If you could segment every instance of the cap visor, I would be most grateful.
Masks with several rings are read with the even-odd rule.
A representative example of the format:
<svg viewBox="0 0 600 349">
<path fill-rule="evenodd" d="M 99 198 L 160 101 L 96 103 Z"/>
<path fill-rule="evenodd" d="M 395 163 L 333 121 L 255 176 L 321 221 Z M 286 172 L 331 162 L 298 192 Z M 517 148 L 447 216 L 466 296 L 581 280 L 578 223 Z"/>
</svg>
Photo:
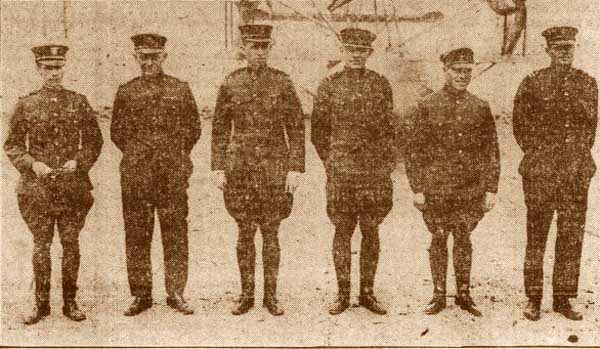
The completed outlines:
<svg viewBox="0 0 600 349">
<path fill-rule="evenodd" d="M 346 47 L 358 48 L 369 49 L 373 49 L 373 47 L 371 46 L 362 45 L 354 44 L 343 43 L 343 46 Z"/>
<path fill-rule="evenodd" d="M 268 43 L 272 42 L 272 39 L 266 39 L 248 38 L 243 38 L 243 41 L 248 42 L 261 42 Z"/>
<path fill-rule="evenodd" d="M 574 46 L 576 43 L 576 41 L 575 40 L 565 39 L 556 39 L 558 40 L 554 40 L 548 41 L 549 46 L 550 45 L 570 45 Z"/>
<path fill-rule="evenodd" d="M 152 54 L 164 52 L 164 49 L 152 48 L 136 48 L 135 51 L 136 52 L 144 54 Z"/>
<path fill-rule="evenodd" d="M 474 63 L 468 62 L 451 62 L 453 63 L 448 63 L 447 66 L 454 69 L 473 69 L 475 65 Z"/>
<path fill-rule="evenodd" d="M 63 59 L 39 59 L 38 58 L 37 63 L 48 66 L 64 66 L 66 63 L 67 62 Z"/>
</svg>

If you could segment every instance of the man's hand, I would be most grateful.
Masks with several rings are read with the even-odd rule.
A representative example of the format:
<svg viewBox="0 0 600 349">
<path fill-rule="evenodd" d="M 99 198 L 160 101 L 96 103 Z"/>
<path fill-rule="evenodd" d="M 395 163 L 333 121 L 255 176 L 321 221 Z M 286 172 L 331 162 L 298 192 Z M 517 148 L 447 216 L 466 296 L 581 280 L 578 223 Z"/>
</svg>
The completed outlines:
<svg viewBox="0 0 600 349">
<path fill-rule="evenodd" d="M 227 180 L 226 179 L 225 172 L 222 170 L 216 170 L 218 171 L 213 171 L 213 179 L 215 184 L 220 190 L 224 190 Z"/>
<path fill-rule="evenodd" d="M 425 197 L 423 193 L 415 193 L 413 196 L 413 205 L 418 209 L 422 211 L 424 210 L 425 206 Z"/>
<path fill-rule="evenodd" d="M 491 211 L 494 207 L 496 203 L 496 194 L 494 193 L 487 192 L 485 197 L 484 208 L 485 212 L 487 212 Z"/>
<path fill-rule="evenodd" d="M 43 162 L 42 162 L 37 161 L 32 164 L 32 169 L 36 176 L 40 178 L 48 176 L 53 170 Z"/>
<path fill-rule="evenodd" d="M 287 173 L 286 184 L 286 191 L 293 194 L 299 185 L 301 174 L 300 172 L 291 171 Z"/>
<path fill-rule="evenodd" d="M 75 160 L 69 160 L 64 164 L 62 168 L 64 172 L 73 172 L 76 170 L 77 166 L 77 161 Z"/>
</svg>

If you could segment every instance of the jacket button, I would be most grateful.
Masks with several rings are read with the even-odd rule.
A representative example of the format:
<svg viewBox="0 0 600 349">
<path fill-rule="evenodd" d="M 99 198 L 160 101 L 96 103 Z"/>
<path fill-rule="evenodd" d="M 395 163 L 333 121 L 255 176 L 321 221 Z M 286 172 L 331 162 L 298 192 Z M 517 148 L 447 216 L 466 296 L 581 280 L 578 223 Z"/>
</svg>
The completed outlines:
<svg viewBox="0 0 600 349">
<path fill-rule="evenodd" d="M 462 137 L 462 133 L 458 133 L 458 136 L 461 137 Z"/>
<path fill-rule="evenodd" d="M 458 153 L 461 154 L 464 152 L 461 150 L 459 150 Z"/>
</svg>

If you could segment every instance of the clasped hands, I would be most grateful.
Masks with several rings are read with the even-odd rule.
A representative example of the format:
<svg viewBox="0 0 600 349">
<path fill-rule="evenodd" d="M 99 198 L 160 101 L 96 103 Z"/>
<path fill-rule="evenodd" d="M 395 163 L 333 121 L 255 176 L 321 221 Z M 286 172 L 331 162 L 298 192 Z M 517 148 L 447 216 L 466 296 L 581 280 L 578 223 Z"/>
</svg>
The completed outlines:
<svg viewBox="0 0 600 349">
<path fill-rule="evenodd" d="M 494 207 L 496 203 L 496 194 L 494 193 L 486 192 L 484 203 L 484 208 L 485 212 L 487 212 L 491 211 Z M 422 211 L 424 210 L 425 206 L 425 197 L 423 193 L 415 193 L 413 196 L 413 205 L 418 209 Z"/>
<path fill-rule="evenodd" d="M 77 168 L 77 160 L 69 160 L 61 167 L 57 169 L 53 169 L 44 163 L 40 161 L 35 161 L 32 165 L 32 169 L 38 178 L 43 178 L 49 176 L 53 178 L 57 175 L 61 173 L 70 173 L 74 172 Z"/>
<path fill-rule="evenodd" d="M 301 172 L 291 171 L 287 173 L 286 182 L 286 191 L 293 194 L 296 190 L 299 185 L 301 177 Z M 226 186 L 227 180 L 225 174 L 225 172 L 221 170 L 213 171 L 213 177 L 215 184 L 220 190 L 224 190 L 225 184 Z"/>
</svg>

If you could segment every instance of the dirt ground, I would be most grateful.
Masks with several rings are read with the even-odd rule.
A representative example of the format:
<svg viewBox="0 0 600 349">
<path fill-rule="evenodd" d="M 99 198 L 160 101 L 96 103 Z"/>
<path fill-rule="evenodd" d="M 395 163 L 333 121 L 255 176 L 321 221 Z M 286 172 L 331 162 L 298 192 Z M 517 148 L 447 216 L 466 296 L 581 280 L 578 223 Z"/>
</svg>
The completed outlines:
<svg viewBox="0 0 600 349">
<path fill-rule="evenodd" d="M 521 312 L 525 302 L 522 284 L 522 268 L 525 244 L 524 209 L 517 167 L 520 156 L 508 125 L 499 123 L 502 157 L 502 174 L 497 208 L 485 217 L 473 235 L 474 259 L 472 282 L 474 299 L 484 314 L 482 318 L 473 318 L 453 305 L 437 316 L 430 317 L 421 313 L 431 295 L 432 287 L 426 250 L 430 239 L 419 213 L 412 207 L 409 187 L 402 165 L 394 174 L 394 208 L 381 227 L 381 257 L 376 284 L 377 297 L 390 309 L 387 316 L 376 316 L 357 306 L 334 318 L 325 311 L 337 292 L 331 254 L 333 228 L 325 215 L 324 171 L 311 144 L 307 148 L 307 173 L 297 194 L 292 216 L 282 224 L 280 234 L 282 257 L 279 285 L 280 300 L 287 310 L 283 317 L 275 318 L 259 305 L 245 316 L 233 317 L 229 312 L 239 291 L 238 271 L 235 259 L 236 232 L 234 222 L 225 211 L 221 194 L 212 184 L 209 170 L 210 122 L 204 121 L 204 134 L 192 153 L 195 167 L 190 186 L 190 275 L 186 294 L 197 313 L 191 316 L 182 316 L 166 306 L 164 298 L 162 251 L 158 229 L 154 237 L 153 252 L 155 306 L 149 311 L 132 319 L 121 315 L 131 300 L 127 283 L 118 171 L 119 152 L 108 139 L 108 120 L 103 119 L 102 126 L 106 140 L 102 155 L 92 171 L 96 201 L 81 236 L 82 265 L 79 278 L 81 308 L 88 314 L 88 320 L 81 323 L 70 322 L 60 313 L 60 244 L 57 237 L 53 245 L 52 315 L 38 325 L 26 327 L 20 322 L 32 305 L 31 237 L 17 211 L 13 190 L 17 180 L 16 170 L 4 171 L 2 254 L 2 313 L 1 344 L 6 345 L 145 345 L 253 346 L 272 345 L 288 346 L 401 345 L 414 346 L 489 345 L 569 345 L 568 336 L 575 335 L 579 345 L 600 344 L 600 309 L 595 303 L 600 290 L 598 273 L 600 242 L 600 190 L 597 176 L 592 185 L 579 296 L 575 304 L 586 314 L 583 322 L 570 322 L 551 311 L 550 272 L 546 276 L 547 294 L 541 321 L 533 323 L 524 319 Z M 353 239 L 353 285 L 357 285 L 359 233 Z M 546 271 L 552 270 L 554 227 L 548 245 Z M 257 296 L 262 294 L 259 262 Z M 454 279 L 448 280 L 451 297 Z M 4 156 L 3 168 L 10 166 Z"/>
<path fill-rule="evenodd" d="M 600 50 L 599 2 L 586 0 L 529 0 L 528 56 L 500 63 L 473 82 L 472 91 L 489 101 L 495 114 L 503 116 L 498 122 L 502 167 L 497 207 L 482 220 L 472 237 L 474 252 L 471 293 L 485 317 L 474 318 L 454 306 L 450 297 L 448 309 L 433 318 L 421 313 L 431 297 L 432 287 L 427 251 L 430 238 L 420 214 L 411 204 L 411 194 L 402 164 L 394 173 L 394 208 L 380 228 L 381 254 L 375 294 L 389 309 L 387 316 L 376 316 L 357 306 L 334 318 L 326 312 L 337 291 L 331 251 L 333 228 L 325 213 L 325 172 L 311 144 L 307 143 L 306 174 L 296 196 L 292 215 L 280 227 L 282 257 L 278 291 L 286 315 L 276 318 L 259 306 L 246 315 L 234 317 L 229 312 L 239 291 L 239 275 L 235 258 L 236 225 L 226 212 L 221 193 L 210 181 L 210 120 L 203 120 L 203 135 L 191 154 L 195 168 L 188 191 L 190 208 L 189 222 L 190 268 L 186 295 L 196 312 L 192 317 L 178 314 L 165 304 L 162 252 L 158 228 L 153 240 L 154 308 L 132 319 L 121 315 L 131 301 L 127 280 L 118 170 L 120 155 L 108 136 L 109 118 L 100 118 L 106 145 L 91 173 L 96 200 L 80 237 L 81 261 L 78 299 L 89 320 L 77 324 L 61 315 L 61 247 L 57 236 L 53 243 L 52 315 L 36 326 L 26 327 L 21 322 L 33 305 L 32 239 L 18 211 L 14 191 L 19 175 L 3 153 L 0 157 L 1 186 L 0 293 L 0 345 L 195 346 L 349 346 L 599 345 L 600 339 L 600 275 L 600 173 L 592 181 L 580 281 L 580 296 L 574 303 L 585 314 L 582 322 L 571 322 L 551 311 L 551 274 L 554 252 L 555 226 L 551 229 L 546 258 L 546 296 L 541 320 L 534 323 L 523 319 L 524 294 L 522 273 L 525 248 L 525 210 L 517 167 L 521 156 L 509 123 L 512 100 L 518 84 L 526 74 L 547 64 L 540 32 L 549 25 L 572 24 L 581 30 L 576 65 L 600 79 L 597 55 Z M 213 106 L 217 89 L 224 76 L 238 65 L 223 50 L 221 14 L 208 7 L 222 8 L 221 2 L 195 1 L 168 2 L 173 10 L 165 11 L 166 1 L 100 1 L 96 2 L 71 2 L 70 53 L 65 86 L 87 95 L 93 108 L 107 115 L 118 85 L 137 75 L 128 36 L 140 31 L 156 31 L 170 37 L 166 72 L 190 82 L 199 107 L 207 110 Z M 41 31 L 62 33 L 60 2 L 2 1 L 0 77 L 3 130 L 16 98 L 39 87 L 30 50 Z M 439 74 L 438 54 L 462 38 L 483 53 L 497 51 L 502 24 L 482 0 L 466 17 L 431 25 L 437 29 L 416 37 L 425 28 L 415 23 L 402 24 L 396 39 L 416 38 L 404 48 Z M 304 103 L 312 97 L 302 89 L 313 89 L 326 72 L 325 64 L 335 46 L 314 24 L 279 23 L 276 66 L 290 73 Z M 353 238 L 353 297 L 357 295 L 359 232 Z M 386 73 L 397 69 L 378 57 L 371 60 L 376 70 Z M 257 271 L 257 296 L 263 293 L 260 261 Z M 449 267 L 449 296 L 454 296 L 453 267 Z M 595 145 L 594 158 L 600 165 L 600 145 Z M 447 1 L 429 0 L 433 10 L 440 6 Z M 385 26 L 379 26 L 380 37 L 385 39 Z M 381 52 L 387 43 L 379 39 Z"/>
</svg>

